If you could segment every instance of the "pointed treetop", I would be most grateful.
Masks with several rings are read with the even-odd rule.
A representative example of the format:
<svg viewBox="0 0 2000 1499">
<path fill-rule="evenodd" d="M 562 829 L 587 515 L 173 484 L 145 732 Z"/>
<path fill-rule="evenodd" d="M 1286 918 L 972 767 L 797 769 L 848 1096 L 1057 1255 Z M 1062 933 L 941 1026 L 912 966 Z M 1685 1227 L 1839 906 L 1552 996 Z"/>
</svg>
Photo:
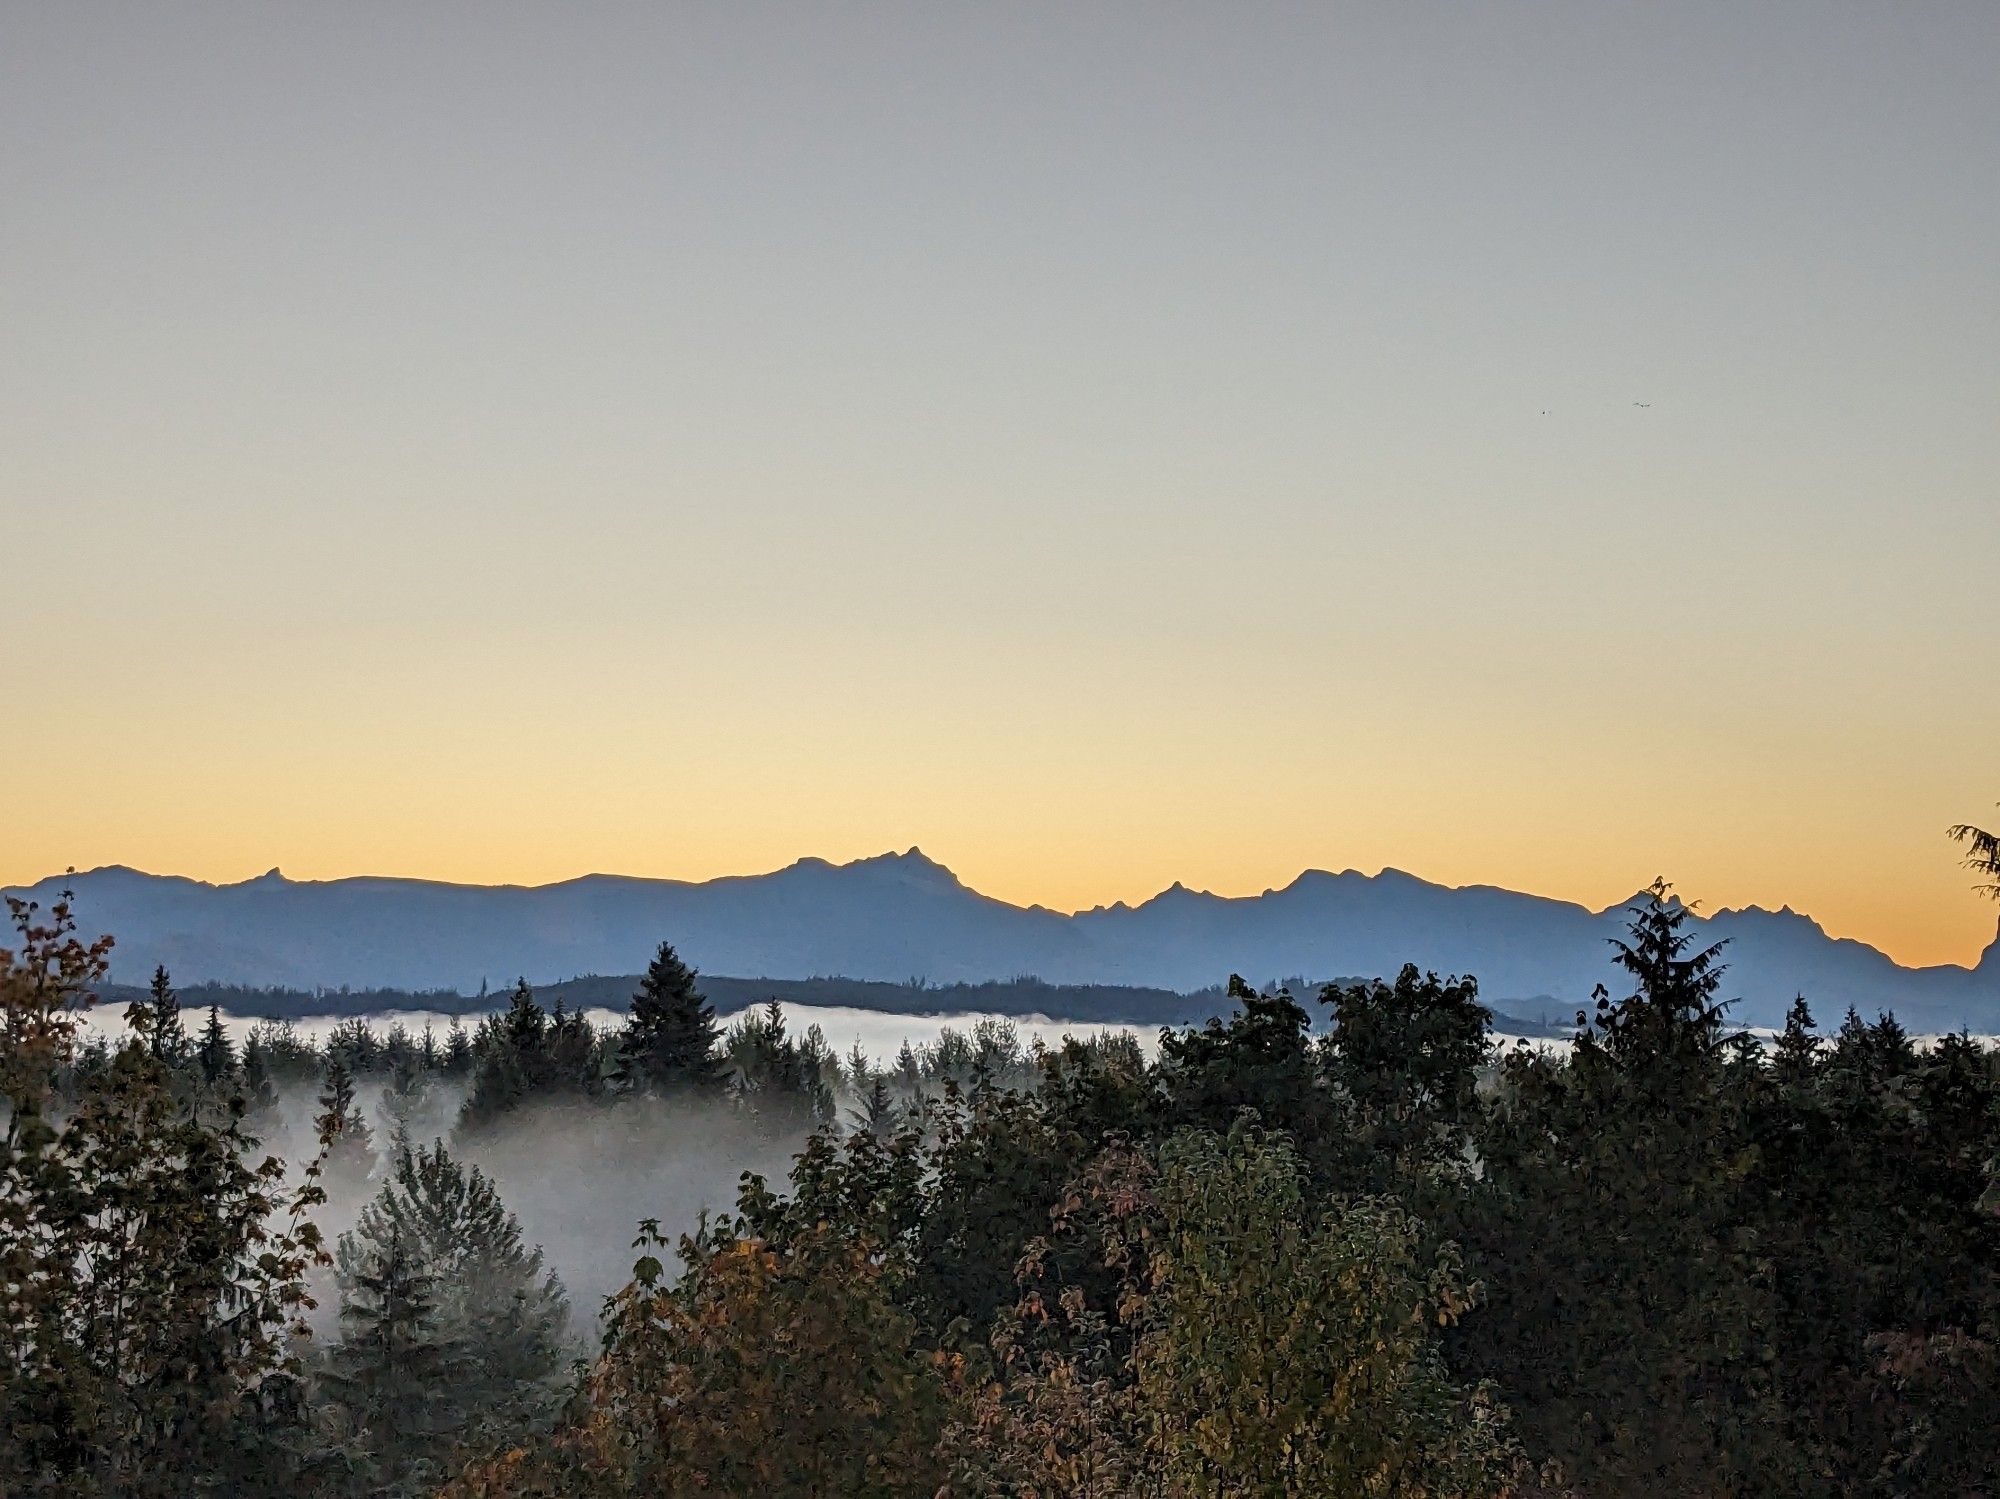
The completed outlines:
<svg viewBox="0 0 2000 1499">
<path fill-rule="evenodd" d="M 670 943 L 662 941 L 633 998 L 617 1070 L 619 1085 L 629 1090 L 658 1091 L 714 1087 L 722 1081 L 722 1069 L 717 1054 L 721 1033 L 712 1008 L 696 984 L 696 971 L 682 961 Z"/>
</svg>

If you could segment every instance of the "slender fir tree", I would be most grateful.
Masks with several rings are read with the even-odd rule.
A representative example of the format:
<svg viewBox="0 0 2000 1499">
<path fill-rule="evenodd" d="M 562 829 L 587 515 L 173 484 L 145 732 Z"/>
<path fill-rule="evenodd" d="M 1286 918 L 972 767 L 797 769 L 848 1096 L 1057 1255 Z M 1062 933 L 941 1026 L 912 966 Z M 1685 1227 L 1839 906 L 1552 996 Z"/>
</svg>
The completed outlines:
<svg viewBox="0 0 2000 1499">
<path fill-rule="evenodd" d="M 900 1122 L 900 1112 L 889 1090 L 886 1077 L 876 1073 L 869 1081 L 861 1103 L 850 1115 L 855 1127 L 884 1139 L 894 1133 Z"/>
<path fill-rule="evenodd" d="M 350 1461 L 363 1470 L 368 1492 L 409 1492 L 426 1477 L 436 1480 L 428 1462 L 458 1424 L 453 1415 L 460 1360 L 437 1324 L 437 1282 L 411 1238 L 390 1221 L 379 1238 L 357 1243 L 354 1235 L 343 1236 L 340 1247 L 341 1337 L 328 1351 L 321 1377 L 322 1394 L 340 1422 Z"/>
<path fill-rule="evenodd" d="M 380 1119 L 392 1157 L 398 1156 L 409 1148 L 416 1126 L 428 1100 L 430 1075 L 424 1071 L 413 1055 L 399 1060 L 392 1068 L 378 1107 Z"/>
<path fill-rule="evenodd" d="M 240 1073 L 242 1091 L 246 1107 L 246 1118 L 254 1126 L 260 1128 L 266 1126 L 278 1107 L 278 1087 L 274 1076 L 269 1046 L 256 1027 L 247 1037 L 242 1051 Z"/>
<path fill-rule="evenodd" d="M 474 1047 L 461 1019 L 455 1015 L 451 1020 L 443 1053 L 442 1069 L 446 1075 L 461 1078 L 470 1075 L 474 1065 Z"/>
<path fill-rule="evenodd" d="M 356 1104 L 354 1082 L 346 1065 L 337 1054 L 328 1058 L 318 1102 L 321 1112 L 315 1121 L 320 1135 L 331 1139 L 324 1173 L 330 1185 L 352 1188 L 364 1181 L 375 1166 L 375 1151 L 371 1132 Z"/>
<path fill-rule="evenodd" d="M 213 1088 L 225 1087 L 236 1079 L 238 1074 L 238 1061 L 235 1048 L 220 1021 L 218 1007 L 211 1003 L 196 1052 L 196 1058 L 205 1082 Z"/>
<path fill-rule="evenodd" d="M 157 966 L 146 999 L 143 1003 L 146 1013 L 140 1029 L 153 1056 L 170 1067 L 177 1068 L 187 1065 L 190 1055 L 190 1046 L 181 1017 L 179 999 L 164 966 Z"/>
</svg>

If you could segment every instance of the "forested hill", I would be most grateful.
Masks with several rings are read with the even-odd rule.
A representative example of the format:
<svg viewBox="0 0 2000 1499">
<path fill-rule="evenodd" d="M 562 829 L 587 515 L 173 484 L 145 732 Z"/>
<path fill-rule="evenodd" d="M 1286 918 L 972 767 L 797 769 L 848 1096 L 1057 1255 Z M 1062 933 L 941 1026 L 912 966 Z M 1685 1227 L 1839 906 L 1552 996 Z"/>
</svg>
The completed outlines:
<svg viewBox="0 0 2000 1499">
<path fill-rule="evenodd" d="M 1035 1016 L 1140 1027 L 1195 1024 L 1228 1012 L 1230 1004 L 1222 985 L 1186 994 L 1164 989 L 1103 985 L 1057 985 L 1030 978 L 974 984 L 923 985 L 825 977 L 806 979 L 745 978 L 702 974 L 699 988 L 724 1016 L 775 1000 L 785 1005 L 848 1008 L 903 1015 L 995 1014 L 1016 1017 Z M 453 990 L 357 989 L 311 989 L 202 983 L 181 987 L 182 1002 L 197 1011 L 212 1004 L 231 1015 L 298 1019 L 417 1012 L 471 1016 L 505 1009 L 510 991 L 504 987 L 468 994 Z M 640 974 L 624 976 L 589 975 L 536 986 L 536 997 L 548 1008 L 560 1003 L 572 1011 L 603 1009 L 624 1012 L 640 982 Z M 99 990 L 105 1002 L 130 1002 L 145 995 L 142 986 L 113 983 Z"/>
<path fill-rule="evenodd" d="M 914 979 L 929 985 L 974 984 L 1031 973 L 1047 984 L 1193 993 L 1238 972 L 1259 983 L 1287 974 L 1391 976 L 1404 964 L 1478 976 L 1485 1001 L 1506 1013 L 1568 1015 L 1612 974 L 1610 940 L 1623 929 L 1625 901 L 1604 910 L 1490 887 L 1445 887 L 1401 873 L 1307 872 L 1282 889 L 1230 899 L 1175 886 L 1138 906 L 1112 905 L 1070 915 L 1008 904 L 974 891 L 916 849 L 839 866 L 811 858 L 771 873 L 694 883 L 595 875 L 543 887 L 482 887 L 380 877 L 302 883 L 273 872 L 239 884 L 217 885 L 111 867 L 45 881 L 24 893 L 48 902 L 68 883 L 85 928 L 117 933 L 112 979 L 137 985 L 162 964 L 185 986 L 210 981 L 252 987 L 479 991 L 524 976 L 540 986 L 581 974 L 634 974 L 664 938 L 704 972 L 799 980 L 832 973 L 884 987 L 868 1003 L 890 1001 Z M 1903 968 L 1865 943 L 1831 937 L 1806 915 L 1750 908 L 1696 919 L 1698 940 L 1729 940 L 1725 993 L 1737 999 L 1732 1021 L 1775 1027 L 1801 992 L 1821 1014 L 1892 1009 L 1916 1030 L 2000 1030 L 2000 943 L 1974 967 Z"/>
<path fill-rule="evenodd" d="M 1052 984 L 1034 978 L 940 985 L 867 981 L 835 977 L 800 979 L 746 978 L 703 974 L 699 979 L 701 991 L 725 1017 L 775 1000 L 782 1005 L 853 1009 L 900 1015 L 953 1016 L 970 1014 L 1033 1017 L 1144 1028 L 1194 1025 L 1228 1014 L 1233 1005 L 1223 984 L 1191 992 L 1129 986 Z M 404 1012 L 473 1016 L 504 1010 L 510 993 L 505 987 L 467 994 L 452 990 L 257 988 L 209 982 L 182 987 L 181 999 L 192 1011 L 214 1006 L 231 1015 L 270 1019 L 342 1018 Z M 589 975 L 538 986 L 537 997 L 548 1008 L 560 1003 L 571 1011 L 626 1010 L 641 979 L 634 976 Z M 1493 1024 L 1499 1034 L 1528 1037 L 1567 1035 L 1575 1007 L 1561 1012 L 1495 1013 Z M 100 987 L 99 998 L 106 1003 L 127 1003 L 144 997 L 143 985 L 111 984 Z M 1296 977 L 1285 982 L 1294 994 L 1310 1001 L 1322 985 Z"/>
</svg>

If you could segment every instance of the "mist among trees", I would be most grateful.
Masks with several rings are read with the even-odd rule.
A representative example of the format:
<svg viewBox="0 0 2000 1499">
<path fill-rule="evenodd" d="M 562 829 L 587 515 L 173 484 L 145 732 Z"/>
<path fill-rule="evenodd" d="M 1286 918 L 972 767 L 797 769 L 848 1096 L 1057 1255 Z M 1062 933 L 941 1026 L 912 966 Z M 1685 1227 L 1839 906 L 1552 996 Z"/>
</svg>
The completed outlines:
<svg viewBox="0 0 2000 1499">
<path fill-rule="evenodd" d="M 7 1355 L 0 1373 L 0 1493 L 29 1495 L 1359 1495 L 1976 1495 L 2000 1472 L 2000 1063 L 1963 1034 L 1917 1045 L 1888 1014 L 1819 1027 L 1804 997 L 1772 1044 L 1729 1029 L 1726 950 L 1694 942 L 1685 910 L 1661 884 L 1630 912 L 1617 990 L 1588 997 L 1567 1045 L 1496 1048 L 1475 981 L 1416 971 L 1299 994 L 1230 981 L 1224 1015 L 1161 1034 L 1153 1057 L 1127 1035 L 1026 1047 L 1009 1022 L 987 1020 L 887 1058 L 839 1052 L 773 1002 L 723 1027 L 696 974 L 664 943 L 614 1029 L 517 984 L 498 1013 L 417 1033 L 353 1018 L 310 1043 L 288 1021 L 260 1022 L 237 1047 L 214 1008 L 188 1013 L 162 970 L 113 1045 L 79 1026 L 110 946 L 77 933 L 68 908 L 14 904 L 14 945 L 1 953 L 0 1255 Z M 698 1158 L 715 1180 L 669 1190 L 668 1172 Z M 553 1230 L 537 1243 L 508 1196 Z M 1991 839 L 1959 832 L 1990 872 Z"/>
</svg>

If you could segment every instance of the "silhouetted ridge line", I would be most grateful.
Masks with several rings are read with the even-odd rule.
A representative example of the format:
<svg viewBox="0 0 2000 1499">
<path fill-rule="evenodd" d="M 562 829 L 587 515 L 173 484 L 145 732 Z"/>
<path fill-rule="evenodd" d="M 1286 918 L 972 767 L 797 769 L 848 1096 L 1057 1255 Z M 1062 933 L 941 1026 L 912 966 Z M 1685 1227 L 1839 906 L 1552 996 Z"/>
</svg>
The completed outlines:
<svg viewBox="0 0 2000 1499">
<path fill-rule="evenodd" d="M 1487 886 L 1447 887 L 1410 874 L 1307 871 L 1282 888 L 1237 898 L 1196 891 L 1178 882 L 1141 904 L 1102 906 L 1070 915 L 987 897 L 916 848 L 841 864 L 806 858 L 773 872 L 697 882 L 594 875 L 550 885 L 486 887 L 384 877 L 296 882 L 277 872 L 226 886 L 114 867 L 42 882 L 24 893 L 47 902 L 68 883 L 87 927 L 118 933 L 112 978 L 136 984 L 162 964 L 183 980 L 265 988 L 476 992 L 523 976 L 543 985 L 579 974 L 636 974 L 665 939 L 702 972 L 795 982 L 832 974 L 864 984 L 975 984 L 1035 973 L 1044 984 L 1192 993 L 1239 972 L 1260 982 L 1287 974 L 1393 976 L 1407 962 L 1438 973 L 1476 975 L 1485 1002 L 1517 1014 L 1569 1012 L 1611 975 L 1609 946 L 1630 901 L 1596 912 L 1581 905 Z M 2000 1030 L 2000 963 L 1989 952 L 1977 967 L 1904 968 L 1865 943 L 1830 937 L 1805 914 L 1752 908 L 1692 918 L 1707 940 L 1730 940 L 1732 1021 L 1775 1028 L 1800 992 L 1823 1013 L 1892 1009 L 1918 1030 Z"/>
</svg>

